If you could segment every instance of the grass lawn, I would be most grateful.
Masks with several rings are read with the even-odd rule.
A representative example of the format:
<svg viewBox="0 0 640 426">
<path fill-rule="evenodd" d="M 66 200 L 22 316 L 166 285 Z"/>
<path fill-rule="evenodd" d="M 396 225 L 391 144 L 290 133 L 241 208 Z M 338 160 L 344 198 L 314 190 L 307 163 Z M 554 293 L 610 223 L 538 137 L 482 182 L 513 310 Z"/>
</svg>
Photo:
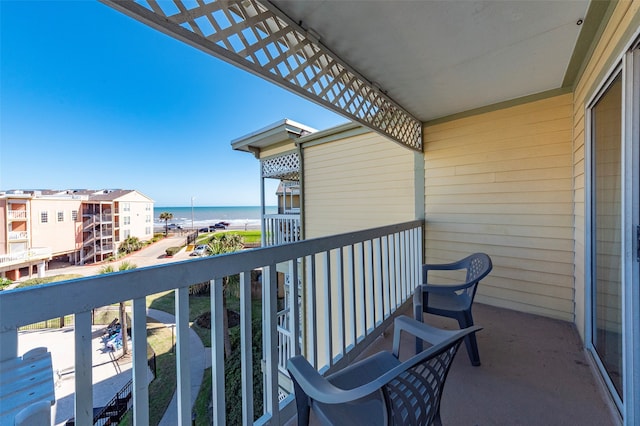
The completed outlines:
<svg viewBox="0 0 640 426">
<path fill-rule="evenodd" d="M 243 238 L 244 243 L 260 243 L 261 239 L 261 230 L 236 231 L 238 230 L 225 230 L 212 233 L 204 233 L 199 235 L 196 244 L 207 244 L 211 239 L 216 237 L 225 233 L 229 233 L 238 234 Z"/>
</svg>

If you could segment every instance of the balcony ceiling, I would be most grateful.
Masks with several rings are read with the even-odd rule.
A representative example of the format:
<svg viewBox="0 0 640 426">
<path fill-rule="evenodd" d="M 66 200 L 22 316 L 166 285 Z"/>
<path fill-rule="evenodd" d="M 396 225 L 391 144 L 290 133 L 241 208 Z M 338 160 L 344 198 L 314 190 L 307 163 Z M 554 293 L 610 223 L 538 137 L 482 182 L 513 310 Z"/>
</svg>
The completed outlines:
<svg viewBox="0 0 640 426">
<path fill-rule="evenodd" d="M 560 88 L 573 83 L 571 79 L 565 84 L 565 79 L 580 32 L 588 25 L 577 25 L 578 20 L 584 20 L 590 3 L 586 0 L 566 1 L 353 1 L 315 0 L 301 1 L 271 0 L 274 5 L 309 32 L 318 36 L 321 42 L 362 75 L 382 88 L 388 95 L 422 122 L 525 96 Z"/>
</svg>

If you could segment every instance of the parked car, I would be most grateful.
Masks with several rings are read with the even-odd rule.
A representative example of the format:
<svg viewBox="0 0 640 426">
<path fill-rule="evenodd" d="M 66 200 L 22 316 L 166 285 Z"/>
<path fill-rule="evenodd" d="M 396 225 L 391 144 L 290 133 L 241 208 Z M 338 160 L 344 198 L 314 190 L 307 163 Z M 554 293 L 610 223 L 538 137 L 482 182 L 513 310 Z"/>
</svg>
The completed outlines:
<svg viewBox="0 0 640 426">
<path fill-rule="evenodd" d="M 209 254 L 209 247 L 206 245 L 198 245 L 192 252 L 189 256 L 204 256 L 208 254 Z"/>
<path fill-rule="evenodd" d="M 204 233 L 210 232 L 210 229 L 206 227 L 202 228 L 201 227 L 198 231 L 198 232 L 203 233 Z"/>
<path fill-rule="evenodd" d="M 214 229 L 226 229 L 226 226 L 228 226 L 228 223 L 224 222 L 219 222 L 214 225 L 213 226 Z"/>
<path fill-rule="evenodd" d="M 167 225 L 167 228 L 170 229 L 182 230 L 182 226 L 180 225 L 171 223 Z"/>
</svg>

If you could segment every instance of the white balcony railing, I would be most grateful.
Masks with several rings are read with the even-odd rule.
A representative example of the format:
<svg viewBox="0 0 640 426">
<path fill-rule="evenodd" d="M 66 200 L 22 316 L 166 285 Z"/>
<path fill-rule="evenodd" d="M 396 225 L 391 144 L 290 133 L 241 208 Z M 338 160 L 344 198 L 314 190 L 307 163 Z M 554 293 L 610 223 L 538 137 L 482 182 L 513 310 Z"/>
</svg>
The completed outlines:
<svg viewBox="0 0 640 426">
<path fill-rule="evenodd" d="M 273 247 L 253 249 L 231 254 L 208 257 L 73 280 L 51 285 L 0 292 L 0 362 L 18 356 L 18 327 L 75 313 L 75 424 L 91 424 L 93 410 L 91 324 L 91 309 L 132 299 L 133 397 L 134 424 L 148 425 L 146 296 L 168 290 L 175 291 L 178 424 L 190 424 L 191 416 L 188 289 L 190 285 L 211 280 L 211 317 L 213 421 L 217 426 L 225 424 L 225 391 L 222 307 L 222 277 L 240 275 L 240 312 L 243 418 L 246 425 L 258 416 L 257 424 L 283 424 L 295 414 L 294 396 L 283 393 L 285 376 L 279 369 L 291 355 L 303 353 L 319 371 L 332 370 L 350 361 L 391 322 L 396 311 L 410 300 L 414 288 L 420 283 L 422 256 L 422 221 L 415 221 L 390 226 Z M 262 289 L 264 412 L 253 416 L 253 398 L 251 272 L 262 268 Z M 291 284 L 286 294 L 288 311 L 278 320 L 278 269 L 285 267 Z"/>
<path fill-rule="evenodd" d="M 265 246 L 269 246 L 285 244 L 300 241 L 302 239 L 301 235 L 300 214 L 275 214 L 273 215 L 265 215 L 264 218 L 265 242 Z"/>
<path fill-rule="evenodd" d="M 9 210 L 8 213 L 8 219 L 11 220 L 27 220 L 27 211 L 25 210 Z"/>
<path fill-rule="evenodd" d="M 8 239 L 9 241 L 22 240 L 27 240 L 29 235 L 27 231 L 9 231 L 8 234 Z"/>
<path fill-rule="evenodd" d="M 52 254 L 51 248 L 32 248 L 32 249 L 15 253 L 6 254 L 0 255 L 0 266 L 4 266 L 12 264 L 18 264 L 30 261 L 42 260 L 51 258 Z"/>
</svg>

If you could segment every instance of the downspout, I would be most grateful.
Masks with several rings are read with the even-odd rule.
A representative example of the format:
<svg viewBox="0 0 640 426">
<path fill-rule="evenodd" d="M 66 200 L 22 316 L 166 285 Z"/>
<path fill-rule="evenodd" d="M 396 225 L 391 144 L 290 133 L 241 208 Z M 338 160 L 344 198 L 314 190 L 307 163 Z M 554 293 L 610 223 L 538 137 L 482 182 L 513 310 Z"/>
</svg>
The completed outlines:
<svg viewBox="0 0 640 426">
<path fill-rule="evenodd" d="M 424 140 L 423 136 L 425 131 L 422 131 L 422 151 L 414 151 L 414 203 L 414 211 L 415 219 L 422 221 L 422 239 L 421 243 L 422 247 L 422 257 L 421 262 L 425 263 L 426 243 L 426 203 L 425 199 L 426 189 L 425 174 L 426 176 L 425 165 Z"/>
<path fill-rule="evenodd" d="M 305 223 L 305 200 L 304 193 L 305 195 L 304 182 L 304 163 L 303 148 L 301 143 L 296 143 L 298 151 L 298 155 L 300 160 L 299 172 L 300 200 L 300 227 L 301 229 L 300 234 L 301 240 L 306 240 Z"/>
</svg>

